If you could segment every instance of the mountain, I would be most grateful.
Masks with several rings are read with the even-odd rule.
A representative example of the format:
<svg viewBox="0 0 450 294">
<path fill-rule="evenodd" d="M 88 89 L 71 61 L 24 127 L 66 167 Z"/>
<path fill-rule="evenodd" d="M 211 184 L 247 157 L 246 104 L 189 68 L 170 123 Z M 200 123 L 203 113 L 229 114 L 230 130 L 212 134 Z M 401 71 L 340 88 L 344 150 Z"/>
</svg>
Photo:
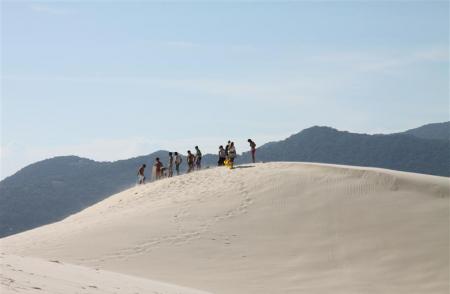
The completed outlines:
<svg viewBox="0 0 450 294">
<path fill-rule="evenodd" d="M 428 124 L 417 128 L 405 131 L 404 134 L 407 134 L 412 135 L 419 138 L 428 139 L 450 140 L 450 120 L 449 122 L 437 123 Z"/>
<path fill-rule="evenodd" d="M 99 162 L 75 156 L 65 156 L 48 159 L 32 164 L 0 182 L 0 237 L 10 235 L 60 220 L 106 198 L 110 195 L 131 187 L 136 184 L 138 167 L 145 163 L 150 166 L 158 156 L 164 163 L 168 161 L 168 151 L 161 150 L 148 155 L 112 162 Z M 216 165 L 217 159 L 212 155 L 204 155 L 204 165 Z M 146 175 L 150 180 L 151 168 L 147 167 Z M 181 172 L 187 170 L 184 164 Z"/>
<path fill-rule="evenodd" d="M 60 220 L 101 200 L 112 194 L 133 186 L 136 180 L 137 167 L 144 163 L 152 162 L 155 158 L 164 156 L 167 152 L 159 151 L 149 155 L 113 162 L 99 162 L 74 156 L 55 157 L 32 164 L 0 182 L 0 200 L 1 204 L 0 215 L 0 236 L 12 234 Z"/>
<path fill-rule="evenodd" d="M 329 127 L 320 127 L 316 126 L 302 131 L 282 141 L 261 146 L 257 151 L 257 160 L 268 161 L 301 161 L 379 167 L 397 170 L 444 176 L 450 176 L 450 140 L 434 140 L 423 139 L 406 134 L 376 135 L 359 134 L 340 131 Z M 247 151 L 243 156 L 244 161 L 250 159 L 250 155 Z"/>
<path fill-rule="evenodd" d="M 0 182 L 0 238 L 60 220 L 106 198 L 110 195 L 135 185 L 137 169 L 143 163 L 150 165 L 158 156 L 166 163 L 168 159 L 168 152 L 163 150 L 144 156 L 112 162 L 99 162 L 74 156 L 56 157 L 32 164 Z M 410 134 L 374 135 L 358 134 L 340 131 L 327 127 L 312 127 L 281 141 L 267 143 L 257 148 L 257 161 L 303 161 L 379 167 L 435 175 L 450 176 L 450 141 L 419 138 Z M 203 167 L 216 166 L 217 155 L 205 154 L 203 160 Z M 250 163 L 250 155 L 247 151 L 236 159 L 237 163 Z M 150 179 L 150 167 L 145 172 Z"/>
</svg>

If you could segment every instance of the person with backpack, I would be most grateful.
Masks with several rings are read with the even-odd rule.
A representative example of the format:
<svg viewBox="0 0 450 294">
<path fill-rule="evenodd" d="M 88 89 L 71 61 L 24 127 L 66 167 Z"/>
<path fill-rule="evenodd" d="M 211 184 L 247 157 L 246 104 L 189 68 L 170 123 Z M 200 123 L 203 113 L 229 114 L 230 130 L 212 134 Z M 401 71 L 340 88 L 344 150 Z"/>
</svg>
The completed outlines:
<svg viewBox="0 0 450 294">
<path fill-rule="evenodd" d="M 249 144 L 250 144 L 251 150 L 252 160 L 254 164 L 256 160 L 255 161 L 256 146 L 255 142 L 250 139 L 248 139 Z"/>
<path fill-rule="evenodd" d="M 182 159 L 181 155 L 177 154 L 179 153 L 177 152 L 174 153 L 175 157 L 175 167 L 177 175 L 181 174 L 180 173 L 180 169 L 179 169 L 181 162 L 182 164 Z"/>
<path fill-rule="evenodd" d="M 189 173 L 193 171 L 194 169 L 195 156 L 192 154 L 190 150 L 188 150 L 187 153 L 187 158 L 188 168 L 187 172 Z"/>
<path fill-rule="evenodd" d="M 230 145 L 228 152 L 228 158 L 231 163 L 230 165 L 230 169 L 233 169 L 234 167 L 234 160 L 237 154 L 236 151 L 234 144 L 234 142 L 231 142 Z"/>
<path fill-rule="evenodd" d="M 172 177 L 173 175 L 173 162 L 174 158 L 173 157 L 172 152 L 169 152 L 169 156 L 168 171 L 168 177 Z"/>
<path fill-rule="evenodd" d="M 219 154 L 218 166 L 224 166 L 224 163 L 226 159 L 226 154 L 225 150 L 222 145 L 220 147 L 219 145 L 219 149 L 218 156 Z"/>
<path fill-rule="evenodd" d="M 201 151 L 200 151 L 198 146 L 195 146 L 196 153 L 195 158 L 195 165 L 197 170 L 200 170 L 201 168 L 201 163 L 202 155 Z"/>
<path fill-rule="evenodd" d="M 141 184 L 145 184 L 145 175 L 144 173 L 146 166 L 144 163 L 139 169 L 138 172 L 138 183 Z"/>
</svg>

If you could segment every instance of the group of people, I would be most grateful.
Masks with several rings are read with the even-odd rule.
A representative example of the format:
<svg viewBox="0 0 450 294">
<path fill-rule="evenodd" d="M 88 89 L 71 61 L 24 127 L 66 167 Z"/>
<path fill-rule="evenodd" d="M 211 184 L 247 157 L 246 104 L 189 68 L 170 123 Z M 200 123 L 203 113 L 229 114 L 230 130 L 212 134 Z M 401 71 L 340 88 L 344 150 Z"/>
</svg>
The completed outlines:
<svg viewBox="0 0 450 294">
<path fill-rule="evenodd" d="M 218 156 L 219 154 L 218 166 L 224 166 L 226 161 L 228 160 L 230 163 L 231 167 L 233 166 L 235 157 L 236 157 L 236 149 L 234 145 L 234 142 L 228 141 L 228 142 L 225 148 L 221 145 L 220 147 L 219 145 L 219 149 Z"/>
<path fill-rule="evenodd" d="M 167 167 L 164 166 L 159 157 L 156 158 L 153 165 L 154 169 L 153 171 L 155 179 L 160 179 L 164 177 L 172 177 L 174 166 L 177 175 L 180 175 L 180 166 L 183 161 L 182 156 L 177 152 L 169 152 L 169 157 Z M 226 164 L 233 169 L 234 161 L 237 155 L 234 143 L 229 140 L 225 148 L 221 145 L 218 152 L 219 159 L 218 160 L 218 166 L 223 166 Z M 197 145 L 195 147 L 195 155 L 188 149 L 186 159 L 188 168 L 187 169 L 187 173 L 201 169 L 202 153 Z M 145 176 L 145 172 L 146 164 L 143 164 L 138 171 L 138 184 L 145 184 L 146 177 Z M 250 145 L 252 158 L 252 162 L 255 163 L 256 144 L 250 139 L 247 140 Z"/>
</svg>

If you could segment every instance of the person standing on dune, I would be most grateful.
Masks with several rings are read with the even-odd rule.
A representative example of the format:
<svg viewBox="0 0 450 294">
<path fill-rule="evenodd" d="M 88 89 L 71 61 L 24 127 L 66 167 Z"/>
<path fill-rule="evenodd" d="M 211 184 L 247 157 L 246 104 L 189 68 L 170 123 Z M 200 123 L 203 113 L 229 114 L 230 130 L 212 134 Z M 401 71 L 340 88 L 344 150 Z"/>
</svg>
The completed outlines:
<svg viewBox="0 0 450 294">
<path fill-rule="evenodd" d="M 194 169 L 194 165 L 195 157 L 191 152 L 189 149 L 187 152 L 187 157 L 188 169 L 187 171 L 188 173 L 193 171 Z"/>
<path fill-rule="evenodd" d="M 174 161 L 173 157 L 172 152 L 169 152 L 169 156 L 168 171 L 168 177 L 172 177 L 173 175 L 173 159 Z"/>
<path fill-rule="evenodd" d="M 162 178 L 163 165 L 160 160 L 158 156 L 155 160 L 155 165 L 154 163 L 155 169 L 155 177 L 157 180 Z"/>
<path fill-rule="evenodd" d="M 224 164 L 225 159 L 226 161 L 226 154 L 225 150 L 222 145 L 219 148 L 218 156 L 219 154 L 218 166 L 223 166 Z"/>
<path fill-rule="evenodd" d="M 236 152 L 235 145 L 234 147 L 234 142 L 231 142 L 230 145 L 228 152 L 228 159 L 229 159 L 231 163 L 230 168 L 233 169 L 234 167 L 234 160 L 236 156 L 237 153 Z"/>
<path fill-rule="evenodd" d="M 230 145 L 231 143 L 231 141 L 229 140 L 225 148 L 225 153 L 227 158 L 228 158 Z"/>
<path fill-rule="evenodd" d="M 199 170 L 201 169 L 201 164 L 202 154 L 198 146 L 195 146 L 196 153 L 195 157 L 195 161 L 196 169 Z"/>
<path fill-rule="evenodd" d="M 144 173 L 146 166 L 144 163 L 139 169 L 138 172 L 138 183 L 141 184 L 145 184 L 145 175 Z"/>
<path fill-rule="evenodd" d="M 180 173 L 180 169 L 179 169 L 181 162 L 182 164 L 182 159 L 180 155 L 179 156 L 178 152 L 176 152 L 174 153 L 175 157 L 175 168 L 178 176 Z"/>
<path fill-rule="evenodd" d="M 248 139 L 248 141 L 250 145 L 251 149 L 252 161 L 254 164 L 256 160 L 255 161 L 256 146 L 255 142 L 250 139 Z"/>
</svg>

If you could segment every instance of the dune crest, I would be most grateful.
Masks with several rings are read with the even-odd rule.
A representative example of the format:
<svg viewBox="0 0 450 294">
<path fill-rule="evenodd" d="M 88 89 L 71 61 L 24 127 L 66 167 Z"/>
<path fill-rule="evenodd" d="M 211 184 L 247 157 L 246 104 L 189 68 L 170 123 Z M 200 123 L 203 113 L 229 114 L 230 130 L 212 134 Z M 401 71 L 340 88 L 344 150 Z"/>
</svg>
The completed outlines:
<svg viewBox="0 0 450 294">
<path fill-rule="evenodd" d="M 135 187 L 115 195 L 60 222 L 1 239 L 0 246 L 5 254 L 37 257 L 146 279 L 162 281 L 215 293 L 449 293 L 449 178 L 378 169 L 319 164 L 291 163 L 266 163 L 239 167 L 234 170 L 215 168 Z"/>
</svg>

